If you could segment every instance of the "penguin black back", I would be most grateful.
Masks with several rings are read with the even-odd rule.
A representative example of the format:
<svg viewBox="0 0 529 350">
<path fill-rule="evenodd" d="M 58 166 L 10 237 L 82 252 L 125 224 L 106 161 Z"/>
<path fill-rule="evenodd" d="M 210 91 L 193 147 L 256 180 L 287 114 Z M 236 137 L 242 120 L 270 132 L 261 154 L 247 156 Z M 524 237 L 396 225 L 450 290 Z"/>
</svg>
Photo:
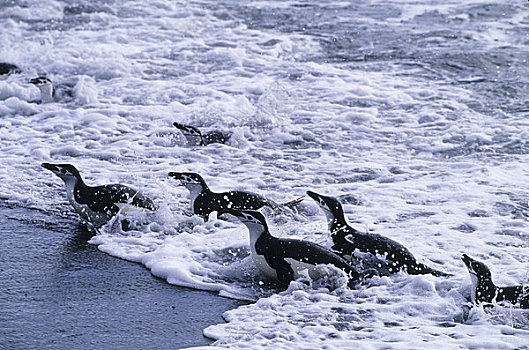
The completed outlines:
<svg viewBox="0 0 529 350">
<path fill-rule="evenodd" d="M 13 64 L 2 62 L 0 62 L 0 75 L 4 75 L 16 73 L 20 73 L 22 72 L 20 68 L 17 66 Z"/>
<path fill-rule="evenodd" d="M 184 172 L 171 172 L 167 175 L 178 180 L 190 191 L 191 205 L 193 212 L 206 220 L 211 212 L 216 211 L 219 217 L 223 212 L 230 209 L 243 210 L 256 210 L 266 206 L 270 207 L 274 209 L 278 208 L 282 206 L 258 194 L 244 191 L 230 191 L 218 193 L 211 191 L 202 177 L 198 173 Z"/>
<path fill-rule="evenodd" d="M 363 233 L 356 230 L 347 224 L 341 203 L 335 197 L 324 196 L 311 191 L 306 192 L 320 207 L 326 215 L 333 242 L 332 249 L 343 257 L 350 258 L 356 250 L 382 256 L 388 261 L 388 265 L 383 267 L 388 269 L 392 272 L 397 272 L 402 269 L 406 270 L 410 274 L 432 274 L 438 276 L 443 276 L 448 274 L 433 269 L 417 261 L 410 251 L 400 243 L 378 234 L 370 233 Z"/>
<path fill-rule="evenodd" d="M 51 171 L 63 180 L 66 186 L 68 200 L 79 214 L 90 223 L 99 226 L 103 224 L 120 211 L 120 204 L 126 204 L 150 210 L 156 210 L 157 207 L 153 201 L 142 193 L 127 186 L 119 184 L 114 184 L 98 186 L 90 186 L 86 185 L 76 167 L 70 164 L 62 164 L 42 163 L 41 166 Z"/>
</svg>

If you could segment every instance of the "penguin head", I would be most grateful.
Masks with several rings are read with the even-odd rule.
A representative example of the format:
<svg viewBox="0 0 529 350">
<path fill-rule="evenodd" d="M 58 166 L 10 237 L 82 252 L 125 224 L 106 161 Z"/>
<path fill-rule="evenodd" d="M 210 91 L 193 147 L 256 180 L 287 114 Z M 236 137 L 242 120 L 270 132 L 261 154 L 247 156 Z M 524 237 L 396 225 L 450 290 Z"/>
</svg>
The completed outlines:
<svg viewBox="0 0 529 350">
<path fill-rule="evenodd" d="M 487 297 L 487 291 L 494 291 L 494 285 L 491 277 L 491 273 L 488 267 L 483 263 L 472 258 L 465 254 L 463 254 L 461 258 L 466 266 L 469 272 L 471 280 L 472 285 L 471 292 L 471 300 L 474 304 L 480 300 L 482 300 L 490 302 Z"/>
<path fill-rule="evenodd" d="M 168 175 L 173 178 L 180 181 L 181 185 L 188 187 L 194 187 L 199 186 L 203 188 L 207 188 L 207 186 L 204 180 L 198 173 L 188 172 L 169 172 Z"/>
<path fill-rule="evenodd" d="M 264 217 L 261 213 L 257 211 L 245 210 L 226 210 L 221 214 L 224 215 L 228 216 L 230 215 L 235 217 L 240 221 L 243 223 L 253 224 L 258 225 L 263 225 L 266 223 L 266 219 Z"/>
<path fill-rule="evenodd" d="M 190 144 L 201 145 L 203 145 L 202 134 L 199 129 L 193 126 L 181 124 L 175 121 L 172 125 L 181 131 L 187 140 Z"/>
<path fill-rule="evenodd" d="M 491 273 L 489 268 L 483 263 L 472 258 L 465 254 L 463 254 L 461 260 L 462 258 L 462 260 L 466 266 L 472 278 L 472 276 L 474 276 L 480 279 L 491 279 Z"/>
<path fill-rule="evenodd" d="M 53 102 L 54 89 L 51 81 L 49 78 L 42 76 L 30 80 L 30 82 L 38 87 L 41 93 L 41 101 L 42 103 L 46 103 Z"/>
<path fill-rule="evenodd" d="M 34 78 L 30 80 L 30 83 L 35 85 L 38 87 L 48 85 L 52 86 L 52 83 L 50 79 L 44 76 L 42 76 L 40 77 Z"/>
<path fill-rule="evenodd" d="M 257 211 L 247 210 L 238 210 L 226 209 L 218 216 L 224 218 L 229 218 L 234 217 L 246 226 L 250 232 L 251 236 L 255 234 L 259 235 L 264 232 L 268 232 L 268 228 L 265 217 L 264 218 L 263 214 Z"/>
<path fill-rule="evenodd" d="M 81 178 L 79 171 L 73 165 L 69 164 L 58 164 L 46 163 L 42 163 L 41 166 L 51 171 L 59 177 L 64 181 L 67 182 L 80 180 Z"/>
<path fill-rule="evenodd" d="M 339 220 L 343 220 L 343 224 L 345 224 L 344 212 L 341 204 L 336 198 L 319 194 L 311 191 L 307 191 L 307 195 L 310 197 L 318 204 L 325 214 L 329 222 L 329 225 L 332 225 L 334 223 L 335 219 Z"/>
<path fill-rule="evenodd" d="M 175 122 L 174 121 L 173 126 L 180 130 L 185 134 L 194 135 L 201 137 L 201 133 L 198 128 L 188 125 L 181 124 L 177 122 Z"/>
</svg>

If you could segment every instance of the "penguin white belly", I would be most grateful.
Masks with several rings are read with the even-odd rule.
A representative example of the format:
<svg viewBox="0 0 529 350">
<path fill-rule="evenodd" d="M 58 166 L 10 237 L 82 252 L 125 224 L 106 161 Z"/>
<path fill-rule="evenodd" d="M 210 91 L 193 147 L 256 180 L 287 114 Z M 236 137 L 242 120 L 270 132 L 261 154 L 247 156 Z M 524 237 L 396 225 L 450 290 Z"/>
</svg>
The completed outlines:
<svg viewBox="0 0 529 350">
<path fill-rule="evenodd" d="M 306 263 L 290 258 L 286 258 L 285 261 L 289 264 L 292 269 L 294 273 L 294 279 L 301 277 L 300 271 L 307 270 L 310 277 L 315 280 L 320 278 L 327 274 L 328 274 L 328 270 L 323 266 Z M 252 255 L 254 262 L 261 272 L 270 279 L 277 280 L 278 276 L 275 269 L 270 266 L 263 255 L 253 254 Z"/>
<path fill-rule="evenodd" d="M 194 212 L 194 203 L 197 197 L 202 193 L 203 189 L 201 185 L 197 184 L 186 184 L 186 188 L 189 190 L 190 194 L 190 207 L 192 212 Z"/>
<path fill-rule="evenodd" d="M 271 279 L 275 280 L 279 279 L 277 275 L 276 270 L 271 267 L 270 267 L 265 258 L 263 255 L 259 255 L 255 253 L 252 250 L 252 257 L 255 264 L 264 275 Z"/>
<path fill-rule="evenodd" d="M 470 272 L 471 284 L 472 284 L 471 291 L 471 301 L 472 303 L 476 303 L 476 290 L 478 286 L 478 278 L 475 274 L 471 273 Z"/>
</svg>

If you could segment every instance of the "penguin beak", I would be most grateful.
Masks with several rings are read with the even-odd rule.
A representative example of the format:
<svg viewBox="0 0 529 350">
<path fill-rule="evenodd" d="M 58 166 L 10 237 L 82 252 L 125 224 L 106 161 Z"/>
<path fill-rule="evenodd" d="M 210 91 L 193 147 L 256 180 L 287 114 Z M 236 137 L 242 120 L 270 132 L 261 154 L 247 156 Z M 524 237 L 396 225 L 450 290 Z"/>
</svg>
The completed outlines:
<svg viewBox="0 0 529 350">
<path fill-rule="evenodd" d="M 473 272 L 473 270 L 471 266 L 471 263 L 475 260 L 473 259 L 467 255 L 463 253 L 461 258 L 464 263 L 469 271 Z"/>
<path fill-rule="evenodd" d="M 176 128 L 180 130 L 186 130 L 187 128 L 187 126 L 179 123 L 178 122 L 174 122 L 173 125 Z"/>
<path fill-rule="evenodd" d="M 248 218 L 245 216 L 244 211 L 239 211 L 231 209 L 226 209 L 222 211 L 218 217 L 231 222 L 235 221 L 236 222 L 241 222 L 243 223 L 248 222 Z"/>
<path fill-rule="evenodd" d="M 306 192 L 309 197 L 318 202 L 319 196 L 319 195 L 314 192 L 310 191 L 308 191 Z"/>
<path fill-rule="evenodd" d="M 56 171 L 58 170 L 56 166 L 52 164 L 48 163 L 42 163 L 41 166 L 48 170 L 52 171 Z"/>
<path fill-rule="evenodd" d="M 193 134 L 197 136 L 199 136 L 201 135 L 200 131 L 196 128 L 192 126 L 188 125 L 181 124 L 177 122 L 174 122 L 173 125 L 176 128 L 180 130 L 186 134 Z"/>
<path fill-rule="evenodd" d="M 323 200 L 322 196 L 316 193 L 311 191 L 307 191 L 307 195 L 315 201 L 320 207 L 324 209 L 328 209 L 328 207 L 327 203 Z"/>
</svg>

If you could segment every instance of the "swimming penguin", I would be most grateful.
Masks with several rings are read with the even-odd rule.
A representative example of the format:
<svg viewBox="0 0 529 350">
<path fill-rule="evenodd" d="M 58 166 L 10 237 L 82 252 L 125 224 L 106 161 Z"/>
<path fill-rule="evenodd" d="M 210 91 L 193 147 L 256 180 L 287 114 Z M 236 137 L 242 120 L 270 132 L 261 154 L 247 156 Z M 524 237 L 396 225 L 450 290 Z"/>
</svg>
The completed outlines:
<svg viewBox="0 0 529 350">
<path fill-rule="evenodd" d="M 232 132 L 212 131 L 206 133 L 202 133 L 199 129 L 193 126 L 181 124 L 177 122 L 173 122 L 173 126 L 180 130 L 186 138 L 187 142 L 192 145 L 198 145 L 202 146 L 207 145 L 213 143 L 224 143 L 229 140 L 232 135 Z"/>
<path fill-rule="evenodd" d="M 13 64 L 8 63 L 0 62 L 0 75 L 6 75 L 16 73 L 20 73 L 22 72 L 20 68 L 17 66 Z"/>
<path fill-rule="evenodd" d="M 359 280 L 359 274 L 349 263 L 339 256 L 326 248 L 312 242 L 294 239 L 282 238 L 276 238 L 270 234 L 265 218 L 260 212 L 254 211 L 244 211 L 226 210 L 223 216 L 232 215 L 238 219 L 248 228 L 250 239 L 250 248 L 253 259 L 256 265 L 264 275 L 273 280 L 278 280 L 280 289 L 286 289 L 291 281 L 299 277 L 299 271 L 307 269 L 310 277 L 314 279 L 321 277 L 325 272 L 316 265 L 331 264 L 345 272 L 350 279 L 350 286 Z"/>
<path fill-rule="evenodd" d="M 55 93 L 51 80 L 46 77 L 36 77 L 38 78 L 31 79 L 30 82 L 31 83 L 35 85 L 39 88 L 41 94 L 41 98 L 40 102 L 43 103 L 49 103 L 54 102 L 54 95 Z"/>
<path fill-rule="evenodd" d="M 302 197 L 283 204 L 276 203 L 260 195 L 249 192 L 241 191 L 232 191 L 217 193 L 211 191 L 204 180 L 199 174 L 190 172 L 169 172 L 169 176 L 179 180 L 190 192 L 191 206 L 193 213 L 200 216 L 207 221 L 210 213 L 216 211 L 218 216 L 228 209 L 247 210 L 256 210 L 266 206 L 274 209 L 291 208 L 298 204 L 302 201 Z"/>
<path fill-rule="evenodd" d="M 126 186 L 119 184 L 115 184 L 91 187 L 85 184 L 78 170 L 72 164 L 58 164 L 42 163 L 41 166 L 51 171 L 63 180 L 66 186 L 68 200 L 78 214 L 91 225 L 98 227 L 103 225 L 119 212 L 121 208 L 125 208 L 125 205 L 131 205 L 138 208 L 143 208 L 152 211 L 156 210 L 157 208 L 153 201 L 138 191 Z"/>
<path fill-rule="evenodd" d="M 413 275 L 422 274 L 431 274 L 435 276 L 448 276 L 449 274 L 433 269 L 421 263 L 417 262 L 415 258 L 409 250 L 401 244 L 388 238 L 378 234 L 366 233 L 361 233 L 350 226 L 346 221 L 341 203 L 335 198 L 321 195 L 311 191 L 307 191 L 308 196 L 315 200 L 326 215 L 330 232 L 333 242 L 332 250 L 337 252 L 341 256 L 347 259 L 353 256 L 355 250 L 385 257 L 388 265 L 384 268 L 389 268 L 391 273 L 395 273 L 400 270 L 404 270 Z"/>
<path fill-rule="evenodd" d="M 71 87 L 70 84 L 62 84 L 59 86 L 54 86 L 51 80 L 45 76 L 41 76 L 30 80 L 30 83 L 33 84 L 39 88 L 41 95 L 40 103 L 49 103 L 65 99 L 69 99 L 73 98 L 73 91 L 72 93 L 73 85 Z"/>
<path fill-rule="evenodd" d="M 472 258 L 465 254 L 463 254 L 461 258 L 468 270 L 472 281 L 471 300 L 474 304 L 483 302 L 487 303 L 491 303 L 494 301 L 508 301 L 514 304 L 520 303 L 519 304 L 521 308 L 529 308 L 529 287 L 517 286 L 498 287 L 493 284 L 490 269 L 483 263 Z"/>
</svg>

